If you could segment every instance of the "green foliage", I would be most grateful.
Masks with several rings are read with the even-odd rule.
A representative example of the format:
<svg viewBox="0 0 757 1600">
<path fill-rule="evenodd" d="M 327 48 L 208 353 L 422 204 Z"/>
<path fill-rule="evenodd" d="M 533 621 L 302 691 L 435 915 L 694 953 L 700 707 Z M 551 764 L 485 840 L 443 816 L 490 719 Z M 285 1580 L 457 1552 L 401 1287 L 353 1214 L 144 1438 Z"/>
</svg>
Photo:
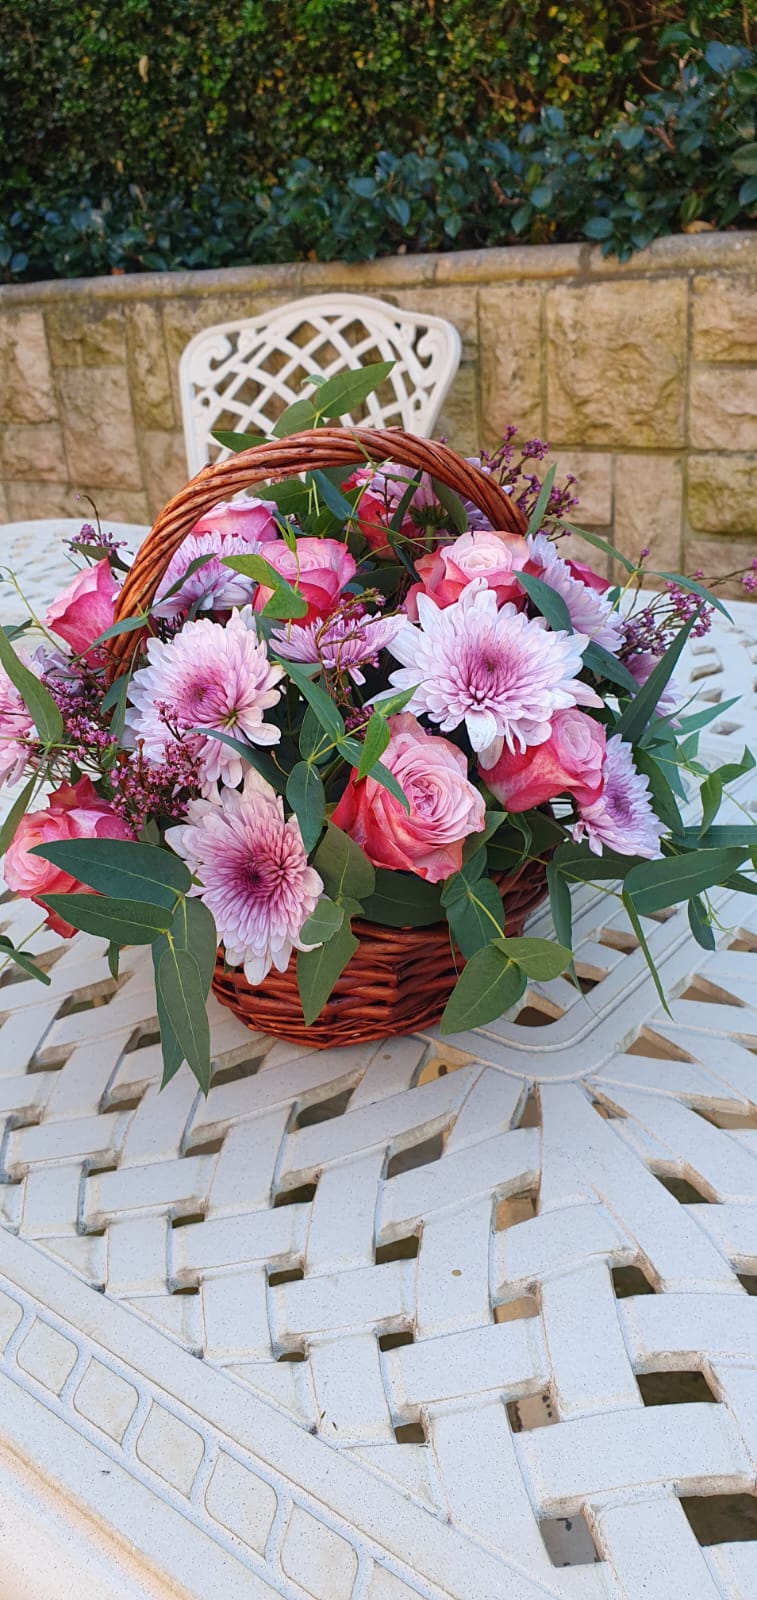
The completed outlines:
<svg viewBox="0 0 757 1600">
<path fill-rule="evenodd" d="M 663 233 L 702 222 L 715 227 L 748 222 L 757 202 L 756 80 L 747 12 L 725 0 L 636 0 L 537 1 L 407 0 L 278 0 L 120 0 L 6 0 L 0 11 L 1 276 L 16 279 L 344 256 L 360 260 L 396 251 L 587 238 L 624 257 Z"/>
</svg>

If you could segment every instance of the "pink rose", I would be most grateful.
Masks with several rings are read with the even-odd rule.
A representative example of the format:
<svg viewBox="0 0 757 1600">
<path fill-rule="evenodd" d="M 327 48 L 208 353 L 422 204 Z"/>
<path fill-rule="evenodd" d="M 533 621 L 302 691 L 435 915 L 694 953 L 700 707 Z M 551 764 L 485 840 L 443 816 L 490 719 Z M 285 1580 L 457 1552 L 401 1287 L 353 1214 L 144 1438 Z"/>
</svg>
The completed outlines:
<svg viewBox="0 0 757 1600">
<path fill-rule="evenodd" d="M 112 574 L 107 560 L 103 559 L 92 566 L 80 571 L 62 593 L 55 599 L 46 612 L 45 624 L 69 645 L 74 654 L 81 656 L 91 665 L 101 659 L 100 651 L 91 651 L 90 647 L 95 639 L 114 623 L 115 599 L 120 587 Z"/>
<path fill-rule="evenodd" d="M 287 582 L 296 587 L 308 604 L 307 616 L 298 620 L 305 623 L 329 615 L 334 608 L 344 587 L 355 575 L 357 564 L 344 543 L 329 538 L 303 537 L 297 540 L 296 552 L 290 550 L 283 540 L 269 546 L 264 557 Z M 261 584 L 256 592 L 253 604 L 256 610 L 261 610 L 273 591 Z"/>
<path fill-rule="evenodd" d="M 599 593 L 604 593 L 610 586 L 609 580 L 599 575 L 587 564 L 578 560 L 565 558 L 573 577 L 584 583 L 588 587 Z"/>
<path fill-rule="evenodd" d="M 485 805 L 481 795 L 468 780 L 466 759 L 460 750 L 448 740 L 426 732 L 412 715 L 403 713 L 390 718 L 391 739 L 381 759 L 400 784 L 411 808 L 408 815 L 397 799 L 371 777 L 359 780 L 354 769 L 333 815 L 334 823 L 359 843 L 375 866 L 410 872 L 435 884 L 461 869 L 463 844 L 469 835 L 484 829 Z"/>
<path fill-rule="evenodd" d="M 0 668 L 0 785 L 15 783 L 21 776 L 26 766 L 30 752 L 29 743 L 35 733 L 33 721 L 20 695 L 5 672 Z"/>
<path fill-rule="evenodd" d="M 360 532 L 375 555 L 380 558 L 393 558 L 394 553 L 387 541 L 386 534 L 414 475 L 411 468 L 388 462 L 383 469 L 368 467 L 359 468 L 343 481 L 342 487 L 346 491 L 365 485 L 356 506 L 356 521 Z M 411 508 L 420 513 L 439 506 L 431 478 L 424 471 L 403 516 L 400 532 L 406 546 L 426 548 L 426 536 L 422 527 L 417 525 L 410 513 Z"/>
<path fill-rule="evenodd" d="M 488 770 L 480 769 L 483 779 L 499 801 L 509 812 L 520 812 L 538 806 L 564 792 L 569 792 L 583 804 L 597 798 L 602 788 L 602 768 L 606 739 L 604 727 L 579 709 L 556 711 L 552 720 L 550 737 L 545 743 L 528 747 L 521 753 L 512 754 L 505 745 L 496 764 Z"/>
<path fill-rule="evenodd" d="M 379 557 L 388 558 L 393 554 L 386 536 L 394 509 L 389 506 L 385 493 L 377 492 L 369 487 L 375 475 L 370 468 L 363 468 L 356 471 L 343 481 L 342 489 L 346 492 L 366 484 L 355 506 L 355 520 L 359 531 L 372 551 Z"/>
<path fill-rule="evenodd" d="M 506 532 L 480 530 L 464 532 L 454 542 L 420 558 L 415 563 L 421 582 L 409 589 L 404 608 L 412 620 L 417 620 L 417 595 L 424 593 L 442 610 L 457 601 L 461 593 L 473 579 L 482 577 L 497 596 L 498 607 L 507 601 L 524 602 L 525 597 L 517 582 L 517 572 L 524 569 L 529 559 L 529 551 L 525 539 L 519 535 Z"/>
<path fill-rule="evenodd" d="M 213 533 L 246 540 L 252 543 L 273 541 L 279 538 L 279 530 L 274 519 L 277 508 L 275 502 L 256 499 L 249 499 L 221 503 L 202 516 L 190 531 L 194 535 Z"/>
<path fill-rule="evenodd" d="M 9 889 L 39 904 L 41 895 L 72 892 L 95 893 L 60 868 L 30 852 L 34 846 L 75 838 L 107 838 L 131 840 L 134 833 L 105 800 L 98 796 L 89 778 L 82 776 L 74 786 L 64 784 L 51 794 L 45 809 L 29 813 L 22 818 L 5 858 L 4 877 Z M 46 907 L 48 925 L 63 937 L 70 937 L 77 930 Z"/>
</svg>

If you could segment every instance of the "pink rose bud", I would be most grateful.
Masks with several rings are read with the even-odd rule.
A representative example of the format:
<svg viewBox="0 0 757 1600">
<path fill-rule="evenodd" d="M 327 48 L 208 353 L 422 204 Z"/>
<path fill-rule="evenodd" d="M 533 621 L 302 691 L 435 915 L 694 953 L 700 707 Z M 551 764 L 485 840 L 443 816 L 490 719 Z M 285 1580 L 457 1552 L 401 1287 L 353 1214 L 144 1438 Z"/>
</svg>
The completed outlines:
<svg viewBox="0 0 757 1600">
<path fill-rule="evenodd" d="M 93 652 L 90 647 L 94 641 L 114 623 L 115 599 L 120 587 L 112 574 L 107 560 L 103 559 L 93 566 L 83 569 L 49 607 L 44 618 L 46 626 L 68 644 L 75 655 L 81 656 L 90 664 L 95 664 L 102 658 L 99 649 Z"/>
<path fill-rule="evenodd" d="M 333 823 L 359 843 L 374 866 L 405 870 L 434 883 L 445 879 L 461 868 L 463 845 L 468 836 L 484 829 L 485 807 L 482 795 L 468 780 L 466 758 L 449 740 L 426 732 L 411 714 L 402 713 L 390 718 L 391 739 L 381 759 L 403 789 L 410 808 L 408 815 L 397 799 L 371 777 L 359 780 L 354 768 L 333 815 Z"/>
<path fill-rule="evenodd" d="M 492 768 L 482 771 L 482 777 L 501 804 L 510 812 L 521 812 L 543 804 L 566 791 L 582 803 L 589 803 L 600 794 L 602 787 L 602 769 L 606 739 L 604 727 L 580 710 L 569 709 L 554 713 L 549 740 L 539 745 L 529 746 L 521 753 L 512 753 L 505 745 L 497 762 Z"/>
<path fill-rule="evenodd" d="M 39 904 L 41 895 L 75 892 L 95 893 L 52 863 L 29 853 L 34 846 L 77 838 L 105 838 L 132 840 L 133 832 L 107 801 L 98 796 L 89 778 L 83 775 L 74 786 L 64 784 L 51 794 L 44 809 L 26 814 L 21 820 L 5 857 L 4 876 L 8 889 Z M 71 937 L 76 930 L 49 908 L 46 908 L 48 925 L 63 937 Z"/>
<path fill-rule="evenodd" d="M 296 552 L 290 550 L 282 540 L 266 549 L 265 558 L 286 581 L 298 590 L 308 604 L 307 616 L 299 620 L 306 623 L 329 615 L 336 605 L 341 591 L 355 575 L 357 564 L 344 543 L 330 538 L 304 537 L 297 540 Z M 253 603 L 255 610 L 261 610 L 273 592 L 262 584 L 256 592 Z"/>
</svg>

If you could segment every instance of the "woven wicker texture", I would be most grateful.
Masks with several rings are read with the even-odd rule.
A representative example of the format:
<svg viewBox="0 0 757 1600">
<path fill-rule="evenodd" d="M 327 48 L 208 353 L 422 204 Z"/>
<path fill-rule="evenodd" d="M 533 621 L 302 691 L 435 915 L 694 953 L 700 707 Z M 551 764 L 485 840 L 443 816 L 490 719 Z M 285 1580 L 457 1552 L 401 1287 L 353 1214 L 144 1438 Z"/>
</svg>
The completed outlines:
<svg viewBox="0 0 757 1600">
<path fill-rule="evenodd" d="M 391 1036 L 423 1027 L 438 1019 L 453 988 L 462 962 L 453 952 L 446 921 L 419 929 L 391 929 L 361 920 L 353 926 L 360 943 L 316 1023 L 308 1027 L 303 1020 L 297 987 L 295 957 L 284 974 L 272 970 L 262 986 L 251 988 L 241 970 L 227 969 L 220 950 L 213 986 L 216 996 L 250 1027 L 322 1048 Z M 151 605 L 169 562 L 199 517 L 223 500 L 256 485 L 313 470 L 387 460 L 430 474 L 483 512 L 495 527 L 523 534 L 525 515 L 496 481 L 446 446 L 395 430 L 321 428 L 273 440 L 203 469 L 165 506 L 132 566 L 116 604 L 117 622 Z M 544 867 L 532 862 L 520 873 L 498 880 L 505 908 L 507 934 L 522 933 L 524 918 L 545 894 Z M 127 670 L 139 636 L 132 632 L 113 639 L 111 673 L 115 677 Z"/>
</svg>

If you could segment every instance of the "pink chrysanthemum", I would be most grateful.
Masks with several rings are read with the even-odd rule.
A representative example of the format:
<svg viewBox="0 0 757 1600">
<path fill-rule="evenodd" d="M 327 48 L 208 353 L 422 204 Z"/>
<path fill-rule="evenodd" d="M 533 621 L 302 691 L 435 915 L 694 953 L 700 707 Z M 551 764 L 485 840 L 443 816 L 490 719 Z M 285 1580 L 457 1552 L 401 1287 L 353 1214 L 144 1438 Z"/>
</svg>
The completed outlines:
<svg viewBox="0 0 757 1600">
<path fill-rule="evenodd" d="M 625 665 L 641 687 L 645 684 L 652 671 L 658 664 L 660 658 L 651 651 L 640 651 L 626 658 Z M 680 703 L 680 692 L 674 678 L 670 677 L 660 696 L 655 709 L 655 716 L 662 718 L 673 718 Z M 671 725 L 676 726 L 675 720 Z"/>
<path fill-rule="evenodd" d="M 603 787 L 599 797 L 590 803 L 579 807 L 579 820 L 573 825 L 572 834 L 576 842 L 586 838 L 592 853 L 601 855 L 604 847 L 622 854 L 652 859 L 662 855 L 658 843 L 665 828 L 653 811 L 647 778 L 636 771 L 630 746 L 616 735 L 607 741 L 602 769 Z"/>
<path fill-rule="evenodd" d="M 184 859 L 201 886 L 194 890 L 212 913 L 230 965 L 242 965 L 249 983 L 260 984 L 273 964 L 281 972 L 287 968 L 293 948 L 313 949 L 300 940 L 302 927 L 315 908 L 323 889 L 323 881 L 309 864 L 296 817 L 285 822 L 282 803 L 268 784 L 253 770 L 248 770 L 242 792 L 224 787 L 215 799 L 191 801 L 185 823 L 167 830 L 166 837 L 173 849 Z"/>
<path fill-rule="evenodd" d="M 389 676 L 395 690 L 416 688 L 407 710 L 416 714 L 425 713 L 446 732 L 464 723 L 472 746 L 487 769 L 497 761 L 505 743 L 512 752 L 547 741 L 554 712 L 578 704 L 600 706 L 601 702 L 590 688 L 577 680 L 587 639 L 584 635 L 548 631 L 542 617 L 530 621 L 509 602 L 497 610 L 497 598 L 482 579 L 473 579 L 455 603 L 440 610 L 426 596 L 418 595 L 419 627 L 406 621 L 390 649 L 404 667 Z"/>
<path fill-rule="evenodd" d="M 29 742 L 34 735 L 34 724 L 20 695 L 4 670 L 0 669 L 0 785 L 16 783 L 23 773 L 30 755 Z"/>
<path fill-rule="evenodd" d="M 296 623 L 275 631 L 271 637 L 271 648 L 285 659 L 311 664 L 318 663 L 340 674 L 348 674 L 354 683 L 361 685 L 365 680 L 361 667 L 367 664 L 376 665 L 380 651 L 390 645 L 403 623 L 400 616 L 372 616 L 354 610 L 335 614 L 323 621 L 315 621 L 301 625 Z"/>
<path fill-rule="evenodd" d="M 565 601 L 574 629 L 614 654 L 620 649 L 623 638 L 621 618 L 604 595 L 581 581 L 572 574 L 568 565 L 558 554 L 552 542 L 541 533 L 527 539 L 532 561 L 539 569 L 538 576 Z"/>
<path fill-rule="evenodd" d="M 190 730 L 208 728 L 252 745 L 269 746 L 280 742 L 280 729 L 263 721 L 264 713 L 277 704 L 281 693 L 275 686 L 283 676 L 283 669 L 269 661 L 266 645 L 258 640 L 251 611 L 233 612 L 226 627 L 206 619 L 191 621 L 169 643 L 151 639 L 147 646 L 148 665 L 136 672 L 130 684 L 127 722 L 134 738 L 142 740 L 146 759 L 163 765 L 167 746 L 176 739 L 186 739 L 199 765 L 204 793 L 210 793 L 217 780 L 233 785 L 240 783 L 246 766 L 238 754 L 220 740 Z"/>
<path fill-rule="evenodd" d="M 153 610 L 156 615 L 170 619 L 184 614 L 195 604 L 202 610 L 230 610 L 251 601 L 257 583 L 221 564 L 223 556 L 262 553 L 268 548 L 256 541 L 215 531 L 190 534 L 172 558 L 160 585 Z M 206 558 L 202 565 L 184 577 L 191 563 L 200 558 Z M 181 586 L 174 594 L 169 593 L 182 578 Z"/>
</svg>

